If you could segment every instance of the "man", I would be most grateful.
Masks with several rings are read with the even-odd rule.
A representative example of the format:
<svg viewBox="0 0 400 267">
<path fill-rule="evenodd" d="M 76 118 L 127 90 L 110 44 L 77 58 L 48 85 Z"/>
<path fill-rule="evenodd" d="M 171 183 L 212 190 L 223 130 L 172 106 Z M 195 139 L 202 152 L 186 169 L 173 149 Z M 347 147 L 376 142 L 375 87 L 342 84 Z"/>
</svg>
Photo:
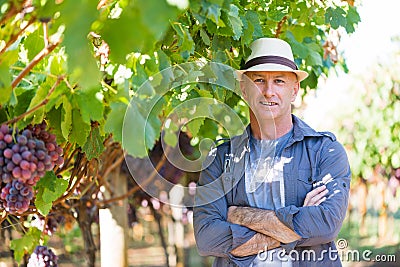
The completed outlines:
<svg viewBox="0 0 400 267">
<path fill-rule="evenodd" d="M 333 134 L 326 132 L 317 132 L 291 113 L 291 104 L 295 99 L 299 90 L 299 83 L 309 75 L 298 69 L 294 62 L 290 45 L 283 40 L 272 38 L 262 38 L 253 42 L 251 46 L 252 52 L 241 71 L 241 88 L 243 97 L 248 103 L 250 110 L 250 124 L 242 135 L 235 137 L 211 151 L 198 183 L 194 213 L 194 226 L 196 242 L 201 256 L 215 256 L 214 266 L 341 266 L 334 242 L 346 213 L 351 175 L 347 156 L 341 144 L 337 142 Z"/>
</svg>

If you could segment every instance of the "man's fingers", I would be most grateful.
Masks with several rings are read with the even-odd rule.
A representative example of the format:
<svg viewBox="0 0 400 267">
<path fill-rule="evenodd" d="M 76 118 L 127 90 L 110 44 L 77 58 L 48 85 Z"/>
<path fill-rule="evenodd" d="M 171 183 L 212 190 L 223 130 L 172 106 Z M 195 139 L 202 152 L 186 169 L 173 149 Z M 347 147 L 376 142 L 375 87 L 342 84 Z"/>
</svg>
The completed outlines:
<svg viewBox="0 0 400 267">
<path fill-rule="evenodd" d="M 325 185 L 324 185 L 314 189 L 307 194 L 303 206 L 310 206 L 319 204 L 323 202 L 322 200 L 320 203 L 320 201 L 329 191 L 327 190 Z"/>
<path fill-rule="evenodd" d="M 321 198 L 318 202 L 317 200 L 317 203 L 314 205 L 317 206 L 326 200 L 326 197 Z"/>
<path fill-rule="evenodd" d="M 316 205 L 316 203 L 324 197 L 329 191 L 327 189 L 323 191 L 316 195 L 310 200 L 308 205 L 311 206 Z"/>
<path fill-rule="evenodd" d="M 307 193 L 304 203 L 305 206 L 307 202 L 308 202 L 315 196 L 326 189 L 326 186 L 324 185 L 319 187 L 318 187 Z"/>
</svg>

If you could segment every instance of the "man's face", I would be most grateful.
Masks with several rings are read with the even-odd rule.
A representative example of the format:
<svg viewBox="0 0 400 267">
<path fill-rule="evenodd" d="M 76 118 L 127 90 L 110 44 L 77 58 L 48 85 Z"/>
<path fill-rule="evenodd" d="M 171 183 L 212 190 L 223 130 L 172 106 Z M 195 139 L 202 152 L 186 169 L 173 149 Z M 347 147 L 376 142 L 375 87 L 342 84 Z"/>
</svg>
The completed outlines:
<svg viewBox="0 0 400 267">
<path fill-rule="evenodd" d="M 243 96 L 248 103 L 252 111 L 256 116 L 258 120 L 271 119 L 289 118 L 291 113 L 291 103 L 295 100 L 299 87 L 296 74 L 289 72 L 277 72 L 262 71 L 258 72 L 246 72 L 242 80 L 241 87 Z"/>
</svg>

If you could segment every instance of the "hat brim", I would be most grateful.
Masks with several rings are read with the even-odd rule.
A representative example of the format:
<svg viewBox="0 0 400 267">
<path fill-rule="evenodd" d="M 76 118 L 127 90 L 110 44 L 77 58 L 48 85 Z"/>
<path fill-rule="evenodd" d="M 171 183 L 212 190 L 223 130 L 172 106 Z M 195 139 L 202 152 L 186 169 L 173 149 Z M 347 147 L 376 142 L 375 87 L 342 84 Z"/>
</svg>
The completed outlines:
<svg viewBox="0 0 400 267">
<path fill-rule="evenodd" d="M 300 82 L 307 78 L 309 74 L 307 72 L 300 70 L 294 70 L 288 67 L 283 65 L 270 63 L 265 63 L 267 64 L 261 64 L 253 66 L 247 69 L 242 70 L 238 70 L 239 74 L 242 74 L 246 72 L 253 71 L 277 71 L 290 72 L 295 73 L 298 78 L 298 82 Z"/>
</svg>

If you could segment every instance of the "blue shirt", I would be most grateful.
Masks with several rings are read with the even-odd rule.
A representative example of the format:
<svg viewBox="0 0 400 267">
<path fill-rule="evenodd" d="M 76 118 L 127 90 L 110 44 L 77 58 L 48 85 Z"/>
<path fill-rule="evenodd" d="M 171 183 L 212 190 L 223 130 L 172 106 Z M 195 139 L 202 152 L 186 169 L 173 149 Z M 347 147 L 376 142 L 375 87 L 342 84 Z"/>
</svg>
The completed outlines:
<svg viewBox="0 0 400 267">
<path fill-rule="evenodd" d="M 293 133 L 282 152 L 282 156 L 292 160 L 283 167 L 285 194 L 285 206 L 275 211 L 278 218 L 303 238 L 290 244 L 281 244 L 294 259 L 292 267 L 303 266 L 342 266 L 334 242 L 340 229 L 347 210 L 351 172 L 346 153 L 343 147 L 331 133 L 315 131 L 296 116 L 292 116 L 293 126 Z M 246 242 L 256 233 L 243 226 L 226 222 L 228 206 L 249 206 L 249 201 L 246 195 L 244 173 L 245 162 L 249 154 L 249 148 L 248 139 L 250 131 L 249 127 L 242 135 L 236 137 L 212 150 L 204 163 L 205 169 L 201 172 L 196 192 L 194 212 L 194 227 L 196 242 L 200 255 L 215 257 L 214 266 L 249 266 L 256 256 L 236 257 L 230 254 L 231 250 Z M 318 206 L 302 207 L 306 194 L 312 190 L 314 184 L 328 177 L 332 181 L 326 185 L 329 191 L 327 199 Z M 307 250 L 312 252 L 317 256 L 303 259 L 296 256 Z"/>
<path fill-rule="evenodd" d="M 251 133 L 249 143 L 250 148 L 248 160 L 245 169 L 245 184 L 247 196 L 250 206 L 264 209 L 275 210 L 284 207 L 284 191 L 283 166 L 286 160 L 281 154 L 286 144 L 293 133 L 293 128 L 288 133 L 274 140 L 264 140 L 256 139 Z M 256 257 L 253 261 L 250 267 L 282 267 L 282 262 L 286 266 L 291 266 L 290 258 L 281 259 L 279 252 L 282 248 L 278 248 L 270 251 L 263 252 Z"/>
</svg>

